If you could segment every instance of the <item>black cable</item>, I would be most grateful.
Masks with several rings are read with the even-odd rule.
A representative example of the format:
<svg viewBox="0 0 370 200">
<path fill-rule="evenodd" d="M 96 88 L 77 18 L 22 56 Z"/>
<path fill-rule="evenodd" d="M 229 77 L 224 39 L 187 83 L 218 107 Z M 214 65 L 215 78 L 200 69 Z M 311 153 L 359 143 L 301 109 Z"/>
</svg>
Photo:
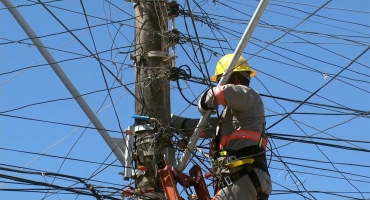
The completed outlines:
<svg viewBox="0 0 370 200">
<path fill-rule="evenodd" d="M 71 100 L 77 97 L 81 97 L 88 96 L 88 95 L 97 93 L 107 91 L 107 89 L 100 89 L 102 90 L 98 90 L 82 94 L 78 96 L 73 97 L 63 98 L 56 99 L 45 101 L 34 103 L 22 106 L 8 110 L 2 111 L 0 113 L 6 113 L 22 109 L 29 107 L 30 107 L 43 104 L 51 103 L 60 101 Z M 114 86 L 116 87 L 112 87 L 108 90 L 118 89 L 116 88 L 120 88 L 123 86 Z M 127 85 L 136 84 L 134 83 L 128 83 Z"/>
<path fill-rule="evenodd" d="M 343 139 L 339 138 L 326 138 L 322 137 L 308 136 L 292 135 L 290 134 L 274 133 L 268 133 L 268 136 L 271 137 L 275 137 L 277 138 L 281 136 L 283 137 L 300 138 L 308 138 L 324 140 L 334 141 L 341 142 L 345 141 L 347 142 L 362 143 L 369 144 L 370 142 L 370 141 L 358 140 Z"/>
<path fill-rule="evenodd" d="M 300 174 L 311 175 L 312 175 L 324 178 L 329 178 L 342 180 L 346 180 L 345 178 L 341 177 L 334 176 L 328 175 L 328 172 L 323 167 L 322 171 L 325 171 L 324 174 L 312 173 L 305 171 L 301 171 L 295 170 L 293 171 Z M 358 182 L 369 184 L 370 182 L 370 181 L 361 180 L 352 178 L 347 180 Z M 272 170 L 276 170 L 280 171 L 279 175 L 280 175 L 282 170 L 286 170 L 287 169 L 272 167 L 269 168 Z M 304 165 L 302 166 L 299 167 L 310 168 L 311 168 L 311 166 Z M 280 162 L 281 161 L 277 159 L 273 159 L 273 161 L 278 162 Z M 294 165 L 296 163 L 289 163 L 288 161 L 288 164 L 290 164 Z M 361 176 L 360 177 L 362 176 L 358 174 L 357 176 Z"/>
<path fill-rule="evenodd" d="M 71 29 L 68 31 L 68 30 L 60 32 L 58 32 L 50 34 L 39 36 L 36 37 L 39 39 L 44 38 L 46 37 L 62 35 L 62 34 L 69 33 L 69 31 L 74 32 L 76 32 L 87 29 L 89 27 L 85 27 L 81 28 Z M 127 19 L 114 22 L 109 22 L 101 24 L 94 25 L 89 28 L 97 28 L 101 26 L 105 26 L 110 24 L 113 23 L 121 24 L 121 23 L 135 19 L 136 18 L 129 18 L 131 19 Z M 28 38 L 24 38 L 26 39 L 22 39 L 15 41 L 13 41 L 5 43 L 0 43 L 0 45 L 3 45 L 15 43 L 28 44 L 22 41 L 27 41 L 30 39 Z M 28 45 L 32 45 L 34 44 L 30 44 Z M 130 26 L 133 28 L 135 27 Z M 126 25 L 129 26 L 131 25 Z"/>
<path fill-rule="evenodd" d="M 279 156 L 283 158 L 296 160 L 307 161 L 321 163 L 330 163 L 330 162 L 321 160 L 316 160 L 297 157 L 285 156 Z M 370 168 L 370 165 L 363 165 L 350 163 L 336 162 L 332 162 L 333 163 L 339 165 L 346 165 L 350 166 L 359 167 Z"/>
<path fill-rule="evenodd" d="M 304 198 L 306 199 L 310 199 L 308 198 L 302 194 L 302 191 L 294 191 L 278 183 L 274 181 L 271 181 L 271 183 L 273 183 L 279 186 L 284 188 L 285 189 L 286 189 L 292 193 L 290 194 L 295 194 L 299 195 Z M 276 190 L 273 189 L 271 194 L 269 195 L 274 195 L 274 191 Z"/>
<path fill-rule="evenodd" d="M 344 108 L 340 108 L 340 107 L 337 109 L 346 109 Z M 308 103 L 304 102 L 305 105 L 308 105 L 306 104 Z M 296 112 L 294 113 L 295 114 L 296 114 Z M 302 101 L 301 100 L 301 102 L 302 102 Z M 293 113 L 292 113 L 292 114 L 293 114 Z"/>
<path fill-rule="evenodd" d="M 108 95 L 110 99 L 112 107 L 113 107 L 114 113 L 115 113 L 118 126 L 122 133 L 122 137 L 123 135 L 123 130 L 121 126 L 121 125 L 117 112 L 116 108 L 111 95 L 110 92 L 105 74 L 103 68 L 102 62 L 99 62 L 102 75 L 102 76 L 104 80 Z M 98 52 L 94 38 L 94 37 L 91 30 L 89 21 L 87 17 L 85 8 L 82 0 L 80 0 L 81 7 L 82 7 L 86 22 L 87 23 L 89 32 L 91 37 L 95 52 L 97 60 L 100 60 L 100 56 L 99 56 Z M 112 74 L 114 78 L 116 76 Z"/>
<path fill-rule="evenodd" d="M 56 17 L 54 13 L 45 5 L 39 0 L 37 0 L 59 23 L 61 25 L 80 43 L 99 63 L 101 66 L 111 74 L 111 76 L 115 78 L 134 98 L 141 103 L 142 103 L 143 108 L 144 108 L 149 112 L 151 111 L 147 108 L 146 108 L 145 104 L 144 104 L 128 89 L 126 85 L 122 83 L 122 82 L 112 71 L 101 62 L 99 58 L 97 58 L 95 54 L 93 54 L 87 46 L 72 32 L 66 26 L 58 17 Z"/>
<path fill-rule="evenodd" d="M 324 156 L 336 170 L 338 172 L 343 176 L 343 178 L 359 192 L 360 192 L 361 196 L 364 197 L 356 186 L 353 185 L 344 175 L 344 174 L 339 171 L 334 165 L 331 161 L 318 146 L 319 143 L 313 143 L 317 148 Z M 308 136 L 302 128 L 293 120 L 293 123 L 303 132 Z M 268 90 L 262 82 L 260 80 L 261 84 L 265 87 L 265 89 L 269 92 Z M 279 105 L 286 111 L 284 107 L 279 104 L 277 105 Z M 310 138 L 309 138 L 311 142 L 315 142 Z M 274 99 L 277 104 L 278 102 Z M 318 89 L 316 92 L 319 91 Z M 292 113 L 295 111 L 290 112 Z M 323 88 L 325 86 L 324 84 Z M 333 144 L 332 147 L 334 146 Z M 308 100 L 307 98 L 306 100 Z M 300 105 L 302 105 L 301 103 Z M 321 145 L 323 145 L 322 143 Z M 270 94 L 271 96 L 271 93 Z M 313 97 L 313 94 L 312 95 Z"/>
<path fill-rule="evenodd" d="M 336 77 L 350 66 L 358 59 L 367 52 L 370 48 L 370 46 L 369 46 L 363 51 L 355 58 L 341 70 L 331 79 L 328 81 L 314 92 L 310 95 L 299 105 L 288 114 L 267 128 L 267 129 L 271 128 L 289 116 L 290 116 L 291 113 L 293 113 L 302 106 L 304 102 L 305 102 L 313 96 L 319 91 L 327 85 L 332 81 L 335 80 Z"/>
<path fill-rule="evenodd" d="M 23 117 L 19 116 L 11 115 L 0 113 L 0 117 L 1 116 L 7 117 L 20 119 L 34 121 L 46 123 L 62 125 L 74 127 L 84 128 L 96 130 L 101 130 L 94 127 L 90 127 L 79 125 L 70 124 L 66 123 L 57 122 L 45 120 L 43 120 L 32 118 Z M 103 129 L 106 131 L 111 132 L 123 134 L 121 133 L 123 132 L 114 130 L 107 129 Z"/>
<path fill-rule="evenodd" d="M 309 141 L 301 139 L 297 139 L 284 137 L 273 135 L 275 136 L 270 135 L 269 137 L 281 140 L 291 141 L 301 143 L 313 144 L 322 146 L 326 146 L 336 148 L 347 150 L 357 151 L 364 152 L 370 152 L 370 150 L 366 149 L 350 147 L 346 146 L 331 144 L 320 142 Z M 312 137 L 305 137 L 309 139 Z"/>
<path fill-rule="evenodd" d="M 294 176 L 299 183 L 299 185 L 295 184 L 295 185 L 300 192 L 298 193 L 301 194 L 302 192 L 298 186 L 302 186 L 302 188 L 306 191 L 308 191 L 304 185 L 304 184 L 298 177 L 291 169 L 287 164 L 280 156 L 280 153 L 278 149 L 277 149 L 273 139 L 269 140 L 270 141 L 271 141 L 275 147 L 270 149 L 271 150 L 271 154 L 275 155 L 284 166 L 286 170 Z M 316 200 L 316 198 L 309 192 L 307 192 L 312 198 Z M 311 199 L 307 197 L 302 194 L 302 198 L 303 197 L 306 199 Z M 278 154 L 278 155 L 272 151 L 275 150 L 276 150 Z M 290 174 L 290 178 L 293 179 L 293 178 Z M 267 131 L 266 129 L 265 131 Z"/>
<path fill-rule="evenodd" d="M 71 54 L 75 55 L 79 55 L 80 57 L 71 58 L 57 61 L 58 64 L 65 62 L 70 61 L 94 57 L 91 55 L 86 55 L 73 52 L 57 49 L 50 47 L 44 47 L 47 49 L 53 50 L 57 51 Z M 3 75 L 9 74 L 24 70 L 34 68 L 46 66 L 51 66 L 48 64 L 40 64 L 38 65 L 34 65 L 27 67 L 17 69 L 6 72 L 4 72 L 0 73 L 0 76 Z M 111 50 L 105 50 L 98 53 L 101 54 L 112 50 L 110 49 Z M 100 60 L 111 62 L 111 60 L 103 59 L 103 58 Z M 126 47 L 119 47 L 121 48 L 117 48 L 117 49 L 128 48 Z M 34 44 L 25 43 L 23 44 L 28 44 L 33 46 Z M 125 63 L 119 63 L 118 61 L 118 63 L 123 65 Z M 128 65 L 128 67 L 133 67 L 130 65 Z"/>
<path fill-rule="evenodd" d="M 42 156 L 54 158 L 70 160 L 71 161 L 75 161 L 87 163 L 92 164 L 104 165 L 108 165 L 109 164 L 98 162 L 97 162 L 86 160 L 74 158 L 72 158 L 60 156 L 48 154 L 34 152 L 21 150 L 15 149 L 6 148 L 0 147 L 1 150 L 9 151 L 14 152 L 28 154 Z M 112 165 L 110 166 L 119 167 L 123 167 L 120 165 Z M 1 165 L 5 165 L 3 162 Z"/>
<path fill-rule="evenodd" d="M 2 163 L 0 166 L 4 166 L 8 168 L 17 169 L 22 170 L 20 171 L 26 170 L 30 171 L 39 172 L 41 175 L 42 170 L 40 170 L 32 168 L 18 166 L 7 164 Z M 90 179 L 90 181 L 103 184 L 106 185 L 113 185 L 119 187 L 125 187 L 125 185 L 113 183 L 104 181 L 100 181 L 95 179 Z M 106 166 L 108 165 L 116 167 L 122 167 L 122 166 L 110 164 L 107 164 L 95 162 L 90 161 L 90 162 L 97 164 L 102 164 Z M 88 161 L 84 161 L 84 162 L 89 163 L 89 161 Z M 58 158 L 64 158 L 62 157 L 55 157 Z M 54 157 L 56 156 L 52 156 L 50 157 Z M 61 179 L 60 176 L 59 179 Z M 15 152 L 17 152 L 16 150 Z M 45 156 L 47 156 L 46 154 Z M 77 160 L 76 158 L 75 160 Z M 82 179 L 84 179 L 83 177 Z"/>
<path fill-rule="evenodd" d="M 362 199 L 353 197 L 344 195 L 341 195 L 334 192 L 318 191 L 309 191 L 307 192 L 316 193 L 321 193 L 330 195 L 339 197 L 343 197 L 353 200 L 364 200 Z M 300 191 L 283 191 L 279 193 L 274 193 L 270 195 L 276 195 L 291 194 L 299 192 Z M 273 190 L 275 192 L 280 191 L 282 190 Z"/>
<path fill-rule="evenodd" d="M 273 46 L 278 48 L 282 48 L 282 49 L 296 53 L 302 56 L 309 57 L 311 59 L 317 60 L 324 63 L 332 65 L 337 67 L 341 67 L 338 65 L 334 65 L 336 64 L 329 63 L 323 60 L 319 60 L 316 58 L 308 56 L 304 54 L 299 53 L 295 51 L 293 51 L 289 49 L 284 48 L 273 44 L 270 44 Z M 276 52 L 272 51 L 268 49 L 265 50 L 268 51 L 272 53 L 276 54 L 294 62 L 299 63 L 298 61 L 294 60 L 293 60 L 290 58 L 281 54 L 279 54 Z M 246 14 L 236 9 L 222 3 L 221 4 L 223 5 L 238 12 L 246 15 Z M 317 70 L 306 65 L 302 63 L 300 63 L 302 65 L 317 71 Z M 355 71 L 349 69 L 349 71 L 356 73 L 359 73 Z M 255 38 L 253 39 L 255 39 L 261 42 L 267 43 L 266 42 L 259 40 Z M 250 41 L 250 43 L 255 44 L 253 45 L 260 46 L 256 44 Z M 269 25 L 268 23 L 261 21 L 261 23 L 264 23 Z M 370 75 L 364 74 L 361 75 L 368 76 Z M 296 37 L 298 36 L 292 35 Z M 231 30 L 234 31 L 235 33 L 235 30 Z M 290 33 L 289 33 L 289 34 L 293 35 Z M 271 24 L 270 26 L 272 26 Z M 240 32 L 239 34 L 241 34 Z M 232 35 L 234 35 L 233 33 Z M 263 48 L 262 46 L 261 48 Z"/>
<path fill-rule="evenodd" d="M 192 14 L 191 11 L 189 0 L 186 0 L 186 3 L 188 7 L 189 11 L 188 11 L 191 18 L 191 20 L 196 37 L 197 41 L 197 42 L 200 46 L 201 43 L 198 35 L 197 28 L 196 28 L 194 19 Z M 201 48 L 199 48 L 205 68 L 206 72 L 206 78 L 210 80 L 208 68 L 205 61 L 205 57 L 203 51 L 203 49 Z M 209 87 L 211 87 L 211 83 L 209 81 Z M 213 95 L 214 97 L 214 93 L 213 90 L 211 90 Z M 203 71 L 200 66 L 200 68 L 202 70 L 200 70 L 203 74 Z M 217 115 L 219 115 L 218 111 L 217 110 Z M 199 60 L 198 58 L 197 60 Z"/>
<path fill-rule="evenodd" d="M 172 71 L 171 74 L 170 78 L 174 79 L 176 82 L 178 90 L 180 94 L 186 102 L 193 106 L 197 106 L 198 105 L 193 102 L 196 100 L 191 101 L 187 99 L 187 97 L 183 94 L 182 89 L 179 82 L 179 79 L 188 80 L 191 78 L 191 70 L 189 66 L 187 65 L 181 65 L 180 67 L 176 68 L 171 68 Z M 188 70 L 185 70 L 181 68 L 185 67 Z M 187 71 L 189 72 L 189 74 L 186 72 Z"/>
<path fill-rule="evenodd" d="M 370 13 L 370 12 L 367 11 L 355 10 L 343 8 L 333 7 L 326 6 L 328 7 L 325 7 L 325 9 L 329 9 L 341 11 L 350 12 L 354 12 L 358 13 L 356 12 L 365 13 Z M 307 6 L 314 7 L 318 7 L 318 6 L 310 4 L 307 4 L 299 2 L 287 1 L 279 0 L 275 0 L 275 1 L 284 3 L 295 4 Z"/>
<path fill-rule="evenodd" d="M 324 15 L 315 14 L 316 17 L 318 17 L 334 21 L 339 22 L 346 23 L 354 25 L 363 26 L 366 28 L 370 28 L 370 26 L 354 22 L 351 22 L 343 20 L 335 19 L 330 17 L 322 16 Z M 287 8 L 301 12 L 306 13 L 304 14 L 309 14 L 311 13 L 302 10 L 287 6 L 271 3 L 269 4 L 271 5 Z"/>
<path fill-rule="evenodd" d="M 351 111 L 359 115 L 369 115 L 368 111 L 363 110 L 359 110 L 347 107 L 338 103 L 326 98 L 319 95 L 318 96 L 334 103 L 342 106 L 342 107 L 325 104 L 310 102 L 307 101 L 305 102 L 301 100 L 292 99 L 288 98 L 266 94 L 260 93 L 260 96 L 268 98 L 278 99 L 281 100 L 296 103 L 302 103 L 306 105 L 312 105 L 318 107 L 333 108 L 347 111 Z M 196 79 L 194 80 L 186 80 L 192 82 L 199 84 L 208 85 L 204 83 L 203 79 L 196 77 L 191 77 L 192 79 Z M 310 91 L 304 90 L 308 92 Z M 299 88 L 302 89 L 304 88 Z"/>
<path fill-rule="evenodd" d="M 44 186 L 51 187 L 68 191 L 75 192 L 83 194 L 83 192 L 78 192 L 74 189 L 67 188 L 59 186 L 53 184 L 45 183 L 29 180 L 11 176 L 0 174 L 0 177 L 18 181 L 23 182 L 31 183 L 31 184 Z M 47 175 L 58 176 L 76 180 L 80 182 L 85 185 L 85 187 L 89 189 L 92 193 L 94 197 L 96 197 L 97 200 L 101 200 L 102 198 L 96 190 L 89 184 L 88 184 L 83 180 L 81 178 L 68 175 L 52 173 L 50 172 L 42 172 L 41 175 L 43 176 Z M 19 173 L 32 174 L 36 174 L 40 175 L 40 172 L 35 172 L 18 170 L 2 167 L 0 167 L 0 170 L 15 172 Z"/>
</svg>

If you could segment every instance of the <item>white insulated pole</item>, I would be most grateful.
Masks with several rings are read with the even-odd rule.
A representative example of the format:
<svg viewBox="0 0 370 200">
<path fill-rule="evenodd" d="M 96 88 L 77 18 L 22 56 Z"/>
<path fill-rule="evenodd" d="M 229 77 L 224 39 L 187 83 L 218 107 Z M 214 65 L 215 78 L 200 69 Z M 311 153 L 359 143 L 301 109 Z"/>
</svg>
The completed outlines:
<svg viewBox="0 0 370 200">
<path fill-rule="evenodd" d="M 124 152 L 120 149 L 115 141 L 111 137 L 95 114 L 80 94 L 73 84 L 66 75 L 59 65 L 48 51 L 29 25 L 15 7 L 9 0 L 0 0 L 7 8 L 31 40 L 60 79 L 76 101 L 100 134 L 111 149 L 114 153 L 122 165 L 125 166 Z"/>
<path fill-rule="evenodd" d="M 267 5 L 270 0 L 261 0 L 246 29 L 239 43 L 236 48 L 233 56 L 222 77 L 217 86 L 223 85 L 227 82 L 230 76 L 232 71 L 240 57 L 246 46 L 259 20 Z M 185 168 L 191 154 L 201 134 L 211 115 L 211 111 L 207 111 L 200 119 L 188 144 L 187 147 L 181 157 L 177 162 L 177 169 L 182 172 Z"/>
</svg>

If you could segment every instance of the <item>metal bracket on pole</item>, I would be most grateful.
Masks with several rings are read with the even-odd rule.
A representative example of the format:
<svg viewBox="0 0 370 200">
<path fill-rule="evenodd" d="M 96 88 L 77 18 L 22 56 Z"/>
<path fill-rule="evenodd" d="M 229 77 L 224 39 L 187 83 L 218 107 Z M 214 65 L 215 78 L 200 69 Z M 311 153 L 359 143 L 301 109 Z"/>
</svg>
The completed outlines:
<svg viewBox="0 0 370 200">
<path fill-rule="evenodd" d="M 154 129 L 154 127 L 150 125 L 145 124 L 143 125 L 138 125 L 134 127 L 133 128 L 133 133 L 134 131 L 136 135 L 142 134 L 139 132 L 147 133 L 147 131 L 153 131 Z M 144 137 L 143 137 L 138 141 L 137 139 L 136 144 L 137 145 L 143 145 L 147 143 L 152 143 L 155 139 L 154 135 L 148 135 Z M 143 151 L 143 156 L 152 156 L 156 154 L 156 150 L 154 149 L 148 149 L 147 151 Z"/>
<path fill-rule="evenodd" d="M 234 54 L 221 79 L 217 86 L 223 85 L 227 82 L 231 74 L 230 72 L 232 71 L 242 53 L 252 34 L 260 18 L 268 3 L 268 0 L 261 0 L 244 33 L 238 45 L 235 50 Z M 211 111 L 209 110 L 201 117 L 187 146 L 187 147 L 179 160 L 177 160 L 177 164 L 176 168 L 182 172 L 185 168 L 191 154 L 201 134 L 211 115 Z"/>
<path fill-rule="evenodd" d="M 125 162 L 124 164 L 125 170 L 123 173 L 124 177 L 124 180 L 129 180 L 130 177 L 131 179 L 133 172 L 133 163 L 132 159 L 134 144 L 134 134 L 128 134 L 125 139 L 119 138 L 113 138 L 118 145 L 118 147 L 122 150 L 124 155 L 123 155 Z M 129 130 L 133 133 L 134 133 L 134 128 L 131 126 L 129 126 L 128 129 Z"/>
<path fill-rule="evenodd" d="M 140 176 L 145 175 L 146 172 L 138 169 L 134 169 L 130 168 L 131 169 L 126 168 L 124 172 L 120 172 L 119 174 L 124 175 L 124 180 L 129 180 L 129 178 L 135 179 Z"/>
<path fill-rule="evenodd" d="M 145 171 L 137 169 L 133 169 L 133 161 L 134 139 L 137 130 L 138 132 L 142 131 L 153 130 L 154 128 L 148 125 L 139 125 L 137 126 L 129 126 L 128 128 L 131 132 L 131 134 L 127 134 L 126 138 L 125 139 L 117 138 L 113 138 L 118 145 L 119 143 L 119 148 L 123 151 L 124 155 L 125 163 L 124 168 L 125 166 L 125 171 L 118 174 L 123 174 L 124 178 L 124 180 L 129 180 L 129 178 L 131 178 L 136 179 L 138 176 L 145 175 Z M 153 141 L 155 139 L 151 138 L 147 138 L 139 142 L 139 144 L 148 143 Z M 146 152 L 145 151 L 144 156 L 150 156 L 155 154 L 155 150 L 150 150 Z"/>
<path fill-rule="evenodd" d="M 160 57 L 164 58 L 167 57 L 166 53 L 162 51 L 149 51 L 147 54 L 148 57 Z"/>
<path fill-rule="evenodd" d="M 154 127 L 149 125 L 145 125 L 147 124 L 143 125 L 138 125 L 133 128 L 133 132 L 136 132 L 134 133 L 142 131 L 154 130 Z M 136 133 L 139 134 L 141 133 Z"/>
</svg>

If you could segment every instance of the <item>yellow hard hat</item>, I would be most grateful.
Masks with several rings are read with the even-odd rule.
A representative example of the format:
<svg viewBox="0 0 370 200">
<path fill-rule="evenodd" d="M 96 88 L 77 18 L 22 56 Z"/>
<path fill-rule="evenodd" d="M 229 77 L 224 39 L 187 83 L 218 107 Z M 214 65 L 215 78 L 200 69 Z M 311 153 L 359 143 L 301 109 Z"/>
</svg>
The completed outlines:
<svg viewBox="0 0 370 200">
<path fill-rule="evenodd" d="M 224 56 L 218 61 L 215 72 L 215 75 L 211 77 L 211 81 L 216 82 L 219 77 L 223 74 L 231 61 L 233 54 L 228 54 Z M 257 72 L 256 71 L 251 69 L 247 61 L 244 57 L 240 56 L 239 60 L 237 61 L 236 66 L 233 70 L 233 72 L 242 71 L 249 71 L 251 77 L 255 76 Z"/>
</svg>

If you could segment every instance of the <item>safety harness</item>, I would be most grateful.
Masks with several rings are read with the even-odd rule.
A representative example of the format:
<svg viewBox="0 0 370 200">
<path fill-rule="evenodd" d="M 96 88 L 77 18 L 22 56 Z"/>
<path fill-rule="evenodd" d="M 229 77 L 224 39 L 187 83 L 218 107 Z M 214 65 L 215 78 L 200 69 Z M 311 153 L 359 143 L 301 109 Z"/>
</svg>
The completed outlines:
<svg viewBox="0 0 370 200">
<path fill-rule="evenodd" d="M 267 173 L 269 172 L 267 168 L 264 164 L 257 162 L 252 156 L 254 155 L 259 156 L 263 156 L 259 153 L 264 153 L 267 145 L 267 139 L 263 137 L 261 133 L 258 133 L 253 131 L 237 130 L 230 135 L 229 138 L 220 138 L 221 136 L 220 131 L 223 117 L 219 117 L 219 124 L 217 128 L 216 132 L 211 143 L 210 151 L 210 155 L 214 154 L 213 155 L 214 161 L 217 163 L 213 163 L 214 167 L 218 166 L 218 157 L 226 157 L 232 160 L 225 165 L 230 169 L 240 166 L 242 166 L 242 169 L 234 173 L 229 176 L 223 177 L 223 181 L 227 186 L 232 184 L 243 176 L 248 175 L 254 186 L 256 190 L 258 200 L 268 200 L 268 195 L 262 192 L 261 185 L 257 175 L 253 169 L 254 168 L 259 168 Z M 249 146 L 238 150 L 239 151 L 223 149 L 229 141 L 235 139 L 247 139 L 257 141 L 258 145 Z M 223 94 L 223 90 L 219 88 L 216 88 L 215 92 L 215 99 L 218 105 L 225 105 L 224 98 L 222 98 Z M 202 109 L 207 110 L 208 108 L 205 103 L 205 99 L 206 95 L 203 95 L 201 99 L 200 104 Z M 215 186 L 215 192 L 219 191 L 219 186 L 217 183 Z M 222 115 L 226 114 L 226 106 L 222 112 Z M 245 158 L 249 156 L 249 158 Z"/>
<path fill-rule="evenodd" d="M 263 192 L 262 191 L 261 184 L 259 180 L 257 175 L 253 169 L 254 168 L 258 168 L 264 171 L 268 174 L 268 170 L 266 166 L 262 163 L 258 162 L 252 157 L 246 158 L 246 155 L 256 155 L 256 148 L 260 151 L 265 150 L 257 145 L 255 146 L 250 146 L 237 150 L 239 151 L 233 150 L 223 149 L 218 151 L 214 153 L 213 157 L 216 163 L 213 164 L 217 164 L 217 158 L 222 157 L 226 157 L 229 162 L 225 165 L 230 169 L 234 169 L 234 168 L 242 166 L 242 169 L 228 176 L 223 177 L 224 184 L 228 186 L 231 185 L 239 179 L 246 175 L 248 175 L 257 192 L 257 200 L 268 200 L 269 195 Z"/>
<path fill-rule="evenodd" d="M 257 175 L 253 169 L 254 168 L 261 168 L 261 166 L 257 164 L 259 163 L 257 162 L 253 162 L 253 164 L 246 164 L 242 169 L 235 173 L 229 176 L 224 177 L 224 180 L 227 185 L 231 185 L 232 184 L 243 176 L 248 175 L 252 182 L 256 190 L 257 194 L 257 199 L 260 200 L 267 200 L 269 196 L 265 193 L 262 192 L 262 190 L 260 182 Z"/>
</svg>

